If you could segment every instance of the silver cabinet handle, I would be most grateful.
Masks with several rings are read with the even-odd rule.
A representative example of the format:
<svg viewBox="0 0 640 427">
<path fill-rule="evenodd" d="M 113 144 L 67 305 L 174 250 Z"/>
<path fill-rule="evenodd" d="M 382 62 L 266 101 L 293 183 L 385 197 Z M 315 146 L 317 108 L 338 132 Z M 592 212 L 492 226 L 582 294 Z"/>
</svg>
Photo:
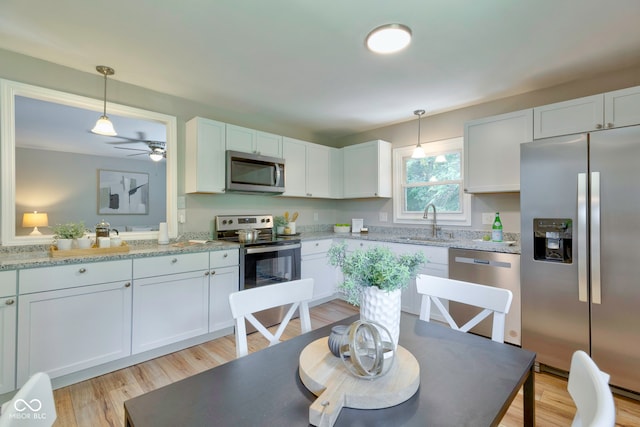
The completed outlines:
<svg viewBox="0 0 640 427">
<path fill-rule="evenodd" d="M 614 126 L 614 124 L 610 122 L 608 123 L 607 124 L 607 128 L 613 128 Z"/>
<path fill-rule="evenodd" d="M 316 241 L 315 246 L 318 247 L 319 245 L 318 241 L 317 243 Z"/>
<path fill-rule="evenodd" d="M 173 258 L 171 261 L 172 264 L 174 264 L 178 262 L 178 259 L 177 258 Z"/>
<path fill-rule="evenodd" d="M 87 271 L 86 268 L 83 267 L 78 270 L 80 274 L 81 273 L 85 273 Z"/>
<path fill-rule="evenodd" d="M 590 195 L 591 201 L 591 228 L 590 232 L 591 244 L 591 264 L 591 281 L 592 303 L 597 304 L 601 304 L 601 285 L 600 262 L 600 234 L 601 230 L 600 203 L 600 172 L 591 172 L 591 179 Z"/>
<path fill-rule="evenodd" d="M 131 283 L 130 282 L 126 282 L 124 286 L 124 287 L 128 288 L 131 287 Z"/>
<path fill-rule="evenodd" d="M 15 301 L 14 299 L 10 299 L 6 300 L 5 304 L 8 305 L 12 305 L 16 302 Z"/>
<path fill-rule="evenodd" d="M 603 125 L 599 123 L 597 124 L 596 124 L 595 128 L 598 129 L 602 129 L 603 127 Z"/>
<path fill-rule="evenodd" d="M 222 255 L 224 256 L 222 257 L 227 258 L 228 257 L 228 253 L 226 253 Z"/>
<path fill-rule="evenodd" d="M 215 270 L 212 270 L 210 274 L 213 275 L 217 274 L 216 273 Z"/>
<path fill-rule="evenodd" d="M 578 197 L 577 204 L 577 236 L 578 244 L 577 248 L 578 274 L 578 297 L 580 302 L 587 302 L 587 251 L 587 181 L 585 173 L 578 173 L 578 188 L 577 192 Z"/>
</svg>

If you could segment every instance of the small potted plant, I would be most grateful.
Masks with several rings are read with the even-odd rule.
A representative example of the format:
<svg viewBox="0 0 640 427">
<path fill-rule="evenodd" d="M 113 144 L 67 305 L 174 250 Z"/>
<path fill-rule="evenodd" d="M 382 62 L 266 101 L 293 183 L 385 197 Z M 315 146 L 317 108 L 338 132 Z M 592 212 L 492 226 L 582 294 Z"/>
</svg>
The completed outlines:
<svg viewBox="0 0 640 427">
<path fill-rule="evenodd" d="M 273 220 L 274 222 L 274 226 L 275 230 L 278 235 L 284 234 L 284 228 L 287 224 L 287 221 L 284 216 L 275 216 Z"/>
<path fill-rule="evenodd" d="M 81 238 L 87 230 L 83 222 L 74 223 L 73 222 L 62 224 L 58 224 L 52 227 L 54 234 L 54 238 L 57 242 L 56 245 L 59 250 L 67 250 L 71 249 L 73 240 Z"/>
<path fill-rule="evenodd" d="M 347 254 L 347 243 L 335 243 L 329 250 L 328 255 L 330 264 L 340 268 L 345 279 L 338 287 L 349 303 L 360 307 L 361 320 L 374 321 L 382 324 L 389 330 L 396 345 L 398 340 L 401 302 L 401 292 L 417 274 L 418 268 L 426 262 L 426 258 L 423 252 L 419 251 L 412 254 L 395 255 L 389 248 L 382 246 L 375 246 L 366 250 L 357 250 L 351 253 Z"/>
</svg>

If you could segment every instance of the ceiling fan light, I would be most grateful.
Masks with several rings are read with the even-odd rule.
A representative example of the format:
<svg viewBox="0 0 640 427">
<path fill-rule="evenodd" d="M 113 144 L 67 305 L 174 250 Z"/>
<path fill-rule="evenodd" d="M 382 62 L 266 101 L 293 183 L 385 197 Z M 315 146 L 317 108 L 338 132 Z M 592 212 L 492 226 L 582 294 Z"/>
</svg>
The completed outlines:
<svg viewBox="0 0 640 427">
<path fill-rule="evenodd" d="M 97 121 L 94 127 L 91 131 L 96 134 L 108 136 L 117 136 L 117 134 L 112 123 L 106 115 L 102 115 Z"/>
<path fill-rule="evenodd" d="M 373 52 L 383 54 L 388 54 L 397 52 L 408 46 L 411 40 L 412 34 L 410 29 L 406 26 L 399 24 L 387 24 L 376 28 L 369 33 L 366 38 L 366 42 L 367 48 Z"/>
<path fill-rule="evenodd" d="M 164 153 L 159 152 L 155 151 L 153 151 L 149 153 L 149 155 L 150 159 L 155 162 L 161 161 L 164 157 Z"/>
</svg>

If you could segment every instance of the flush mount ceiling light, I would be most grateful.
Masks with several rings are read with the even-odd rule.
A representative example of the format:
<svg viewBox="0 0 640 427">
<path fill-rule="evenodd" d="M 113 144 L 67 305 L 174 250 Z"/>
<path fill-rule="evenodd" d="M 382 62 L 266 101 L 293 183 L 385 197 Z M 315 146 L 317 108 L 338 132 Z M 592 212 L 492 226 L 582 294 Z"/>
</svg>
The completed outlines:
<svg viewBox="0 0 640 427">
<path fill-rule="evenodd" d="M 421 117 L 425 114 L 425 110 L 415 110 L 413 114 L 418 116 L 418 139 L 416 147 L 414 149 L 411 157 L 414 158 L 422 158 L 426 157 L 426 155 L 420 141 L 421 137 L 421 132 L 420 121 Z"/>
<path fill-rule="evenodd" d="M 117 134 L 114 128 L 112 123 L 106 114 L 107 88 L 107 76 L 114 75 L 115 71 L 109 67 L 100 65 L 95 68 L 100 74 L 104 75 L 104 105 L 103 114 L 97 121 L 94 127 L 91 132 L 102 135 L 109 136 L 116 136 Z"/>
<path fill-rule="evenodd" d="M 412 34 L 410 28 L 401 24 L 387 24 L 376 28 L 369 33 L 366 38 L 366 44 L 368 49 L 376 53 L 386 54 L 398 52 L 406 47 L 410 43 Z"/>
</svg>

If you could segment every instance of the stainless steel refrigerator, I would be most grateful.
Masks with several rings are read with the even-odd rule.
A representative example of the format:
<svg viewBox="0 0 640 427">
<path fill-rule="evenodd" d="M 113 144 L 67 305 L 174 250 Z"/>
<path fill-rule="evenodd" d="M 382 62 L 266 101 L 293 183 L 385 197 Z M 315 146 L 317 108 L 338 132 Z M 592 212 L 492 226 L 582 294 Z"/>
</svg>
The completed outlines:
<svg viewBox="0 0 640 427">
<path fill-rule="evenodd" d="M 536 352 L 540 364 L 568 371 L 572 353 L 579 349 L 589 353 L 601 369 L 611 375 L 610 384 L 640 393 L 640 126 L 635 126 L 540 140 L 521 145 L 521 244 L 522 347 Z"/>
</svg>

